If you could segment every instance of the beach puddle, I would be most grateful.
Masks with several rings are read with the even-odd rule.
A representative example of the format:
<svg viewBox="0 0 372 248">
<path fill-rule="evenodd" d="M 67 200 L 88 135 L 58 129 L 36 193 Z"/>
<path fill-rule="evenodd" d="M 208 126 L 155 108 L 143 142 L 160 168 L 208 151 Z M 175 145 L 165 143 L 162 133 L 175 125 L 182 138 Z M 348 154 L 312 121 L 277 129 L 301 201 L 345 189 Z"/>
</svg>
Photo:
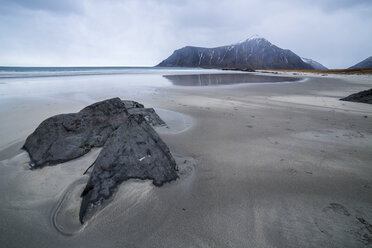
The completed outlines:
<svg viewBox="0 0 372 248">
<path fill-rule="evenodd" d="M 86 176 L 77 180 L 70 185 L 66 189 L 61 196 L 56 205 L 53 209 L 51 215 L 51 223 L 54 228 L 60 233 L 66 236 L 71 236 L 76 234 L 85 227 L 79 221 L 79 213 L 81 202 L 81 198 L 80 196 L 85 187 L 88 180 L 88 176 Z"/>
<path fill-rule="evenodd" d="M 163 77 L 169 80 L 173 85 L 178 86 L 210 86 L 229 85 L 238 84 L 261 83 L 272 83 L 291 82 L 295 82 L 303 80 L 303 78 L 289 77 L 267 76 L 248 73 L 215 73 L 211 74 L 198 74 L 176 75 L 164 75 Z"/>
<path fill-rule="evenodd" d="M 177 134 L 186 131 L 190 128 L 192 127 L 194 120 L 190 116 L 177 112 L 169 110 L 156 108 L 155 110 L 159 117 L 167 124 L 159 127 L 155 127 L 155 129 L 158 133 L 163 134 Z"/>
</svg>

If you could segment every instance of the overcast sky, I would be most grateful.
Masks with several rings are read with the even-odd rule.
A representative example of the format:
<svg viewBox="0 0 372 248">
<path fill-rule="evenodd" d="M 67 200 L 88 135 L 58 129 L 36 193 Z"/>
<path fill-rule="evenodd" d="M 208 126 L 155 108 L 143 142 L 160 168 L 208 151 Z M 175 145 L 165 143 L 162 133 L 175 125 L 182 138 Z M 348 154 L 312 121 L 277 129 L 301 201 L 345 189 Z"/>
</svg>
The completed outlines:
<svg viewBox="0 0 372 248">
<path fill-rule="evenodd" d="M 176 49 L 189 45 L 212 47 L 234 43 L 256 34 L 265 38 L 279 47 L 289 49 L 303 57 L 311 58 L 331 68 L 341 68 L 348 67 L 372 55 L 372 0 L 268 0 L 264 1 L 254 0 L 232 0 L 226 1 L 206 0 L 90 0 L 0 0 L 0 65 L 35 66 L 119 65 L 128 66 L 152 66 L 169 56 Z"/>
</svg>

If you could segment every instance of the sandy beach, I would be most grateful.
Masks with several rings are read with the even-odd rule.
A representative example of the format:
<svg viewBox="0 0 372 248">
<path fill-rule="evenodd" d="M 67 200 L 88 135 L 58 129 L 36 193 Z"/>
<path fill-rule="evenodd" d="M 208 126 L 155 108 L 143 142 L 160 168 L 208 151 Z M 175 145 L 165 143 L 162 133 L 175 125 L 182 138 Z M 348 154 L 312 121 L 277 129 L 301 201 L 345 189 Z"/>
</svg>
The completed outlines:
<svg viewBox="0 0 372 248">
<path fill-rule="evenodd" d="M 0 83 L 0 247 L 303 247 L 372 247 L 372 105 L 338 101 L 343 97 L 372 87 L 372 75 L 327 75 L 283 72 L 273 76 L 299 78 L 299 81 L 244 84 L 200 87 L 195 84 L 191 86 L 177 86 L 161 74 L 75 76 L 14 79 L 2 79 Z M 161 187 L 154 187 L 150 181 L 131 180 L 123 183 L 111 202 L 83 226 L 78 223 L 79 197 L 88 178 L 82 175 L 98 155 L 100 149 L 94 149 L 85 156 L 69 162 L 36 170 L 29 170 L 27 153 L 20 150 L 27 136 L 45 119 L 53 115 L 78 111 L 89 104 L 113 97 L 138 101 L 149 107 L 154 107 L 170 128 L 157 129 L 181 167 L 181 178 Z M 221 73 L 218 69 L 190 73 Z M 266 76 L 270 73 L 258 73 Z"/>
</svg>

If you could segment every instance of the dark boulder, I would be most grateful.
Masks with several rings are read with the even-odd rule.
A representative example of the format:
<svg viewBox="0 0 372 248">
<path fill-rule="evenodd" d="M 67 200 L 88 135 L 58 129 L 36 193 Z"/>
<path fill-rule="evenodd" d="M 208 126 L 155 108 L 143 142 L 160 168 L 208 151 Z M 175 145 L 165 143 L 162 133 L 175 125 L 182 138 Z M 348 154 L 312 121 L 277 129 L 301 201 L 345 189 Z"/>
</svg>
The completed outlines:
<svg viewBox="0 0 372 248">
<path fill-rule="evenodd" d="M 30 166 L 34 168 L 61 163 L 77 158 L 89 152 L 92 147 L 102 147 L 111 133 L 119 127 L 122 123 L 126 121 L 128 115 L 124 103 L 118 98 L 114 98 L 90 105 L 83 109 L 78 113 L 62 114 L 51 117 L 42 122 L 31 135 L 27 138 L 23 148 L 29 153 L 31 161 Z"/>
<path fill-rule="evenodd" d="M 362 91 L 348 96 L 344 98 L 343 98 L 339 100 L 346 101 L 356 102 L 372 104 L 372 89 L 370 89 L 368 90 Z"/>
<path fill-rule="evenodd" d="M 82 200 L 79 217 L 82 223 L 87 213 L 110 198 L 122 182 L 131 178 L 152 180 L 154 186 L 160 186 L 165 183 L 177 179 L 176 163 L 167 146 L 155 131 L 151 125 L 156 126 L 165 124 L 152 108 L 145 108 L 142 104 L 132 101 L 122 101 L 118 97 L 93 104 L 76 113 L 56 115 L 43 121 L 31 135 L 27 138 L 23 148 L 29 153 L 31 159 L 30 166 L 34 168 L 61 163 L 84 155 L 93 147 L 104 147 L 91 167 L 93 167 L 90 178 L 82 195 Z"/>
<path fill-rule="evenodd" d="M 176 170 L 176 163 L 167 146 L 142 115 L 130 115 L 125 123 L 122 124 L 117 130 L 112 133 L 93 165 L 93 169 L 85 189 L 82 194 L 82 202 L 79 217 L 83 224 L 84 217 L 96 207 L 101 205 L 106 200 L 111 197 L 121 183 L 126 180 L 133 178 L 140 179 L 148 179 L 152 181 L 155 186 L 160 186 L 167 182 L 174 180 L 178 177 Z"/>
<path fill-rule="evenodd" d="M 29 154 L 31 160 L 30 164 L 31 168 L 35 168 L 62 163 L 82 156 L 90 151 L 94 147 L 102 147 L 111 133 L 117 129 L 128 117 L 128 115 L 142 115 L 153 126 L 165 124 L 155 112 L 152 108 L 146 108 L 138 102 L 115 98 L 95 103 L 86 107 L 77 113 L 62 114 L 51 117 L 42 122 L 31 135 L 28 136 L 23 147 Z"/>
</svg>

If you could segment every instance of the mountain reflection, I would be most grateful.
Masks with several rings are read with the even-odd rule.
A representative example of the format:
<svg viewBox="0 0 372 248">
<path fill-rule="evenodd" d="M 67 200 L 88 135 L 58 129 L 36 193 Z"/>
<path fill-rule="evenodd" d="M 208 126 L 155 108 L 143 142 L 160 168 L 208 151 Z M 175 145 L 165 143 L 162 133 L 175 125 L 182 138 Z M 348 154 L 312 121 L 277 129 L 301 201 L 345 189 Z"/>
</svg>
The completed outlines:
<svg viewBox="0 0 372 248">
<path fill-rule="evenodd" d="M 206 74 L 172 75 L 162 75 L 167 79 L 174 85 L 179 86 L 209 86 L 228 85 L 246 83 L 265 83 L 288 82 L 288 81 L 292 82 L 301 80 L 301 78 L 284 77 L 268 76 L 251 74 L 237 73 L 223 73 L 219 74 Z"/>
</svg>

